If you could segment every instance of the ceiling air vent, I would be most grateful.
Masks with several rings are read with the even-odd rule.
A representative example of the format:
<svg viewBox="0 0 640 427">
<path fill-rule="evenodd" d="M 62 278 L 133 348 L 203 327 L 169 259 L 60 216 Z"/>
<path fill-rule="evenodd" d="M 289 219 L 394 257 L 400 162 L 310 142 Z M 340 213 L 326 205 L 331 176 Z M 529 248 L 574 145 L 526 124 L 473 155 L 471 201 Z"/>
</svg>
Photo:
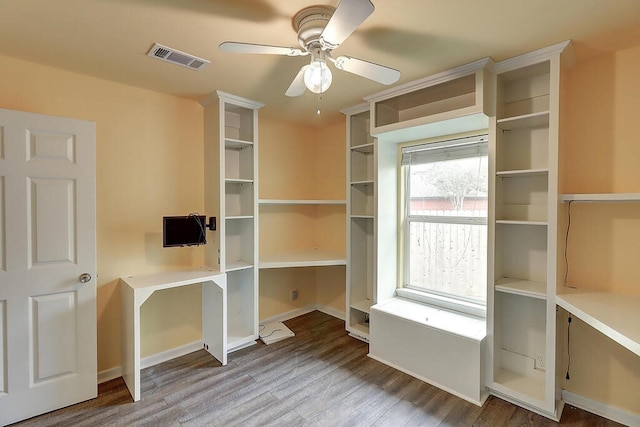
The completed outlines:
<svg viewBox="0 0 640 427">
<path fill-rule="evenodd" d="M 200 58 L 194 56 L 156 43 L 152 47 L 148 53 L 148 56 L 178 65 L 194 70 L 199 70 L 205 67 L 210 61 Z"/>
</svg>

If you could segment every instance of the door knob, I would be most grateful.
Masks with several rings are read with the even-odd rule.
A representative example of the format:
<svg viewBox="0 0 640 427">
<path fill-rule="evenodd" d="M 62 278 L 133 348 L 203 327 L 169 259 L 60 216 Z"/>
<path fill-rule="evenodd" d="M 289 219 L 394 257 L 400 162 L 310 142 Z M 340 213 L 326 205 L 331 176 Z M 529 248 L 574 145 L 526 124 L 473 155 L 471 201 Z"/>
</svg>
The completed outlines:
<svg viewBox="0 0 640 427">
<path fill-rule="evenodd" d="M 79 276 L 79 281 L 82 283 L 86 283 L 90 281 L 91 279 L 91 275 L 88 273 L 84 273 Z"/>
</svg>

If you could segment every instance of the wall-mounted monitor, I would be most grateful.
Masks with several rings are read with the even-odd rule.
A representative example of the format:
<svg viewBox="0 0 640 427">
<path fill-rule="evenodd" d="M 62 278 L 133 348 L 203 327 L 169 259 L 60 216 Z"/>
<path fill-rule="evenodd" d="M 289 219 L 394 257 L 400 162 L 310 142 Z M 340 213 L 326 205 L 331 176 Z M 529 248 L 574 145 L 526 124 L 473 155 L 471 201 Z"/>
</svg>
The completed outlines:
<svg viewBox="0 0 640 427">
<path fill-rule="evenodd" d="M 163 247 L 172 247 L 189 246 L 206 244 L 206 217 L 203 215 L 192 214 L 185 216 L 167 216 L 163 217 Z"/>
</svg>

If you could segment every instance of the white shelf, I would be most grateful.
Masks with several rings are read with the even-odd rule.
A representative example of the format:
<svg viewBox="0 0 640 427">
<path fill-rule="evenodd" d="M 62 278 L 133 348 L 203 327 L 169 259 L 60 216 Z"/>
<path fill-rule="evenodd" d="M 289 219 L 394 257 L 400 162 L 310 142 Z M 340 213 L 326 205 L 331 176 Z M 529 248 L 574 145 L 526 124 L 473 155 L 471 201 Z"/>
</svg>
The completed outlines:
<svg viewBox="0 0 640 427">
<path fill-rule="evenodd" d="M 494 383 L 491 388 L 499 392 L 518 399 L 524 402 L 532 404 L 536 406 L 543 406 L 539 403 L 544 401 L 545 384 L 543 376 L 527 376 L 504 369 L 499 369 L 495 372 L 494 379 Z"/>
<path fill-rule="evenodd" d="M 235 261 L 229 262 L 226 263 L 226 272 L 235 271 L 253 268 L 253 264 L 245 261 L 239 260 Z"/>
<path fill-rule="evenodd" d="M 248 219 L 252 219 L 255 217 L 252 215 L 233 215 L 231 216 L 226 216 L 225 219 L 228 220 L 237 220 Z"/>
<path fill-rule="evenodd" d="M 497 121 L 498 128 L 504 130 L 511 130 L 548 126 L 549 122 L 549 111 L 544 111 L 518 116 L 499 119 Z"/>
<path fill-rule="evenodd" d="M 260 199 L 259 202 L 260 205 L 346 205 L 346 200 L 319 200 L 289 199 Z"/>
<path fill-rule="evenodd" d="M 495 224 L 516 225 L 540 226 L 547 226 L 549 222 L 545 221 L 540 221 L 518 220 L 508 220 L 498 219 Z"/>
<path fill-rule="evenodd" d="M 344 253 L 315 249 L 294 251 L 279 254 L 261 257 L 259 264 L 259 268 L 264 269 L 279 268 L 302 267 L 324 266 L 341 265 L 346 265 L 346 258 Z"/>
<path fill-rule="evenodd" d="M 526 280 L 511 278 L 503 278 L 496 281 L 495 286 L 495 291 L 518 295 L 546 300 L 546 283 Z"/>
<path fill-rule="evenodd" d="M 374 183 L 374 181 L 372 180 L 363 180 L 359 181 L 353 181 L 352 180 L 351 185 L 373 185 Z"/>
<path fill-rule="evenodd" d="M 253 179 L 235 178 L 225 178 L 225 183 L 232 184 L 241 184 L 248 183 L 252 184 L 254 181 Z"/>
<path fill-rule="evenodd" d="M 349 325 L 350 332 L 352 332 L 363 337 L 364 338 L 368 339 L 369 337 L 369 327 L 368 323 L 356 323 Z"/>
<path fill-rule="evenodd" d="M 373 301 L 369 299 L 364 299 L 359 301 L 358 301 L 351 304 L 350 307 L 352 308 L 368 314 L 370 313 L 370 309 L 373 304 Z"/>
<path fill-rule="evenodd" d="M 497 171 L 495 176 L 502 177 L 514 177 L 521 176 L 544 175 L 549 173 L 548 169 L 525 169 L 521 170 L 513 170 Z"/>
<path fill-rule="evenodd" d="M 637 355 L 640 356 L 640 296 L 625 295 L 606 292 L 561 288 L 561 294 L 556 296 L 556 303 L 566 310 Z"/>
<path fill-rule="evenodd" d="M 248 335 L 242 332 L 246 332 L 247 331 L 237 330 L 229 330 L 227 338 L 227 346 L 229 352 L 241 349 L 247 347 L 256 343 L 256 340 L 253 334 Z"/>
<path fill-rule="evenodd" d="M 229 138 L 225 138 L 225 148 L 236 149 L 241 149 L 253 146 L 253 142 L 237 139 Z"/>
<path fill-rule="evenodd" d="M 372 143 L 366 143 L 368 144 L 364 144 L 350 147 L 351 151 L 356 151 L 362 153 L 373 153 L 374 149 L 374 144 Z"/>
<path fill-rule="evenodd" d="M 374 216 L 372 215 L 361 215 L 353 214 L 355 215 L 351 215 L 350 218 L 355 219 L 374 219 Z"/>
<path fill-rule="evenodd" d="M 596 193 L 592 194 L 563 194 L 559 197 L 561 202 L 577 201 L 586 202 L 640 202 L 640 193 Z"/>
</svg>

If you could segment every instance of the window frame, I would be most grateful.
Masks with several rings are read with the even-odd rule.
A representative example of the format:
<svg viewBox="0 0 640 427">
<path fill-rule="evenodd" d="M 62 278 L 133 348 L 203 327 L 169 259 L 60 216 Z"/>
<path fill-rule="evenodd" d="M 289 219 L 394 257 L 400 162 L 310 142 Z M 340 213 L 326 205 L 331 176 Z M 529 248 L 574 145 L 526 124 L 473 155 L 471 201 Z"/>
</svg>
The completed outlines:
<svg viewBox="0 0 640 427">
<path fill-rule="evenodd" d="M 403 184 L 400 192 L 401 202 L 400 229 L 402 233 L 403 249 L 401 258 L 402 268 L 402 278 L 401 285 L 396 291 L 398 296 L 440 307 L 449 310 L 460 312 L 478 317 L 485 318 L 487 301 L 439 291 L 434 289 L 428 289 L 412 287 L 409 283 L 411 265 L 410 260 L 410 248 L 411 244 L 410 233 L 412 223 L 435 223 L 454 224 L 485 225 L 487 229 L 486 233 L 487 251 L 486 255 L 488 263 L 489 213 L 484 217 L 456 216 L 411 215 L 410 178 L 410 167 L 411 161 L 405 156 L 420 152 L 424 153 L 429 150 L 446 152 L 448 148 L 466 144 L 474 144 L 480 147 L 479 154 L 483 154 L 488 157 L 488 136 L 485 132 L 471 137 L 458 138 L 402 147 L 400 151 L 400 165 Z M 450 157 L 444 156 L 452 160 L 476 156 L 465 155 Z M 437 161 L 435 154 L 431 161 Z M 487 277 L 485 277 L 485 286 L 487 286 Z"/>
</svg>

